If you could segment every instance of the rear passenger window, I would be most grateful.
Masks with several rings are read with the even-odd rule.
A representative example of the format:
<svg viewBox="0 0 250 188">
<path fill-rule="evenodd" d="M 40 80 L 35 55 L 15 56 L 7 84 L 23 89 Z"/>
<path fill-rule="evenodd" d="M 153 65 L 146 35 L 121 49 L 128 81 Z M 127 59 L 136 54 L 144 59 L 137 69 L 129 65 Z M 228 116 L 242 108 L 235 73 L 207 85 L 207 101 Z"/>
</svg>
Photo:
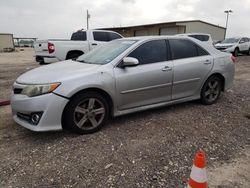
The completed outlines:
<svg viewBox="0 0 250 188">
<path fill-rule="evenodd" d="M 194 57 L 199 56 L 208 55 L 208 53 L 203 49 L 194 43 L 188 40 L 170 39 L 169 41 L 172 54 L 172 58 L 174 59 L 178 59 Z"/>
<path fill-rule="evenodd" d="M 94 40 L 97 41 L 110 41 L 109 38 L 108 33 L 106 32 L 93 32 Z"/>
<path fill-rule="evenodd" d="M 109 32 L 109 36 L 110 40 L 114 40 L 119 38 L 123 38 L 121 36 L 115 33 Z"/>
<path fill-rule="evenodd" d="M 71 37 L 71 40 L 78 41 L 86 41 L 87 36 L 86 38 L 86 32 L 80 31 L 77 32 L 73 33 Z"/>
<path fill-rule="evenodd" d="M 198 56 L 202 56 L 209 55 L 207 51 L 206 51 L 202 48 L 198 46 L 197 47 Z"/>
<path fill-rule="evenodd" d="M 204 41 L 208 41 L 209 40 L 209 36 L 207 35 L 203 35 Z"/>
<path fill-rule="evenodd" d="M 189 37 L 192 37 L 201 41 L 208 41 L 209 40 L 209 36 L 207 35 L 189 35 Z"/>
<path fill-rule="evenodd" d="M 162 62 L 167 60 L 167 50 L 166 41 L 164 40 L 156 40 L 154 41 L 146 42 L 133 51 L 128 57 L 133 57 L 138 59 L 139 60 L 139 64 L 147 64 L 151 63 Z"/>
</svg>

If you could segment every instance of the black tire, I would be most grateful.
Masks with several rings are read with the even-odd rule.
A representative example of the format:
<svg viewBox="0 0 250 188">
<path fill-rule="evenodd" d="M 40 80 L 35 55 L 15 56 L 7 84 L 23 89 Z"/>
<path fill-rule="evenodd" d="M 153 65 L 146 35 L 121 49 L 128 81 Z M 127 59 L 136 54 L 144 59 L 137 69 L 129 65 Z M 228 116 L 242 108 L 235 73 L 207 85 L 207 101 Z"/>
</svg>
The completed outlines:
<svg viewBox="0 0 250 188">
<path fill-rule="evenodd" d="M 249 47 L 247 54 L 248 55 L 250 56 L 250 49 Z"/>
<path fill-rule="evenodd" d="M 101 95 L 95 92 L 85 92 L 87 93 L 80 94 L 73 97 L 69 102 L 65 108 L 62 118 L 62 124 L 64 129 L 80 134 L 87 134 L 96 132 L 104 126 L 109 116 L 109 111 L 108 104 L 104 97 Z"/>
<path fill-rule="evenodd" d="M 239 54 L 239 48 L 238 47 L 236 48 L 235 49 L 233 53 L 233 54 L 236 58 Z"/>
<path fill-rule="evenodd" d="M 206 105 L 210 105 L 215 103 L 219 98 L 222 90 L 222 80 L 217 76 L 213 76 L 209 77 L 203 86 L 201 92 L 200 96 L 201 98 L 201 103 Z"/>
<path fill-rule="evenodd" d="M 75 60 L 76 59 L 84 53 L 80 54 L 82 53 L 70 53 L 68 54 L 66 59 L 69 60 L 67 59 L 71 59 Z"/>
<path fill-rule="evenodd" d="M 40 62 L 38 63 L 41 65 L 48 65 L 50 63 Z"/>
</svg>

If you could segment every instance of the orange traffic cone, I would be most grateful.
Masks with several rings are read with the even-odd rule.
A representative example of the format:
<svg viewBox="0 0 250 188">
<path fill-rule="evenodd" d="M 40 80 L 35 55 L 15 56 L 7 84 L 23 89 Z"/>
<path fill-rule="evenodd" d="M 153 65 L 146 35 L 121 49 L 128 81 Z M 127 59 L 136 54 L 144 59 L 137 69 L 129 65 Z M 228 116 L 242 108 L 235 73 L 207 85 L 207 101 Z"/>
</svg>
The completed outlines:
<svg viewBox="0 0 250 188">
<path fill-rule="evenodd" d="M 202 151 L 198 151 L 196 154 L 193 167 L 192 168 L 190 176 L 188 183 L 188 188 L 208 188 L 207 178 L 206 173 L 206 166 L 205 153 Z"/>
</svg>

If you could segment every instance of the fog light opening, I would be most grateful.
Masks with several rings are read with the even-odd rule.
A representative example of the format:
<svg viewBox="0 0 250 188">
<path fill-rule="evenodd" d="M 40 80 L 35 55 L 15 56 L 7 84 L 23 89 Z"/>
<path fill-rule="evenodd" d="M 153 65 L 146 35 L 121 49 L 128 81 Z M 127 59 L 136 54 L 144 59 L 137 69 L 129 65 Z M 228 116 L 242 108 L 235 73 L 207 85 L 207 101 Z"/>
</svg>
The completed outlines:
<svg viewBox="0 0 250 188">
<path fill-rule="evenodd" d="M 40 120 L 41 116 L 41 114 L 39 114 L 35 113 L 31 115 L 31 122 L 34 124 L 38 124 Z"/>
</svg>

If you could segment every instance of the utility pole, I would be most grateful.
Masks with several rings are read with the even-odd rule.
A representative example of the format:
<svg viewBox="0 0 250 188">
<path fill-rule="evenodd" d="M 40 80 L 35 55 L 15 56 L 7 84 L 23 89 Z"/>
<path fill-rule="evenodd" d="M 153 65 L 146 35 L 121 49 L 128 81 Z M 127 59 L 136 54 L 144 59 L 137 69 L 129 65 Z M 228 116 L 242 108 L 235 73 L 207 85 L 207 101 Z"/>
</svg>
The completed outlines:
<svg viewBox="0 0 250 188">
<path fill-rule="evenodd" d="M 87 9 L 87 31 L 89 28 L 89 23 L 90 15 Z"/>
<path fill-rule="evenodd" d="M 227 14 L 226 23 L 226 27 L 225 34 L 224 38 L 226 38 L 226 34 L 228 25 L 228 22 L 229 14 L 234 12 L 231 10 L 226 10 L 223 12 Z"/>
</svg>

